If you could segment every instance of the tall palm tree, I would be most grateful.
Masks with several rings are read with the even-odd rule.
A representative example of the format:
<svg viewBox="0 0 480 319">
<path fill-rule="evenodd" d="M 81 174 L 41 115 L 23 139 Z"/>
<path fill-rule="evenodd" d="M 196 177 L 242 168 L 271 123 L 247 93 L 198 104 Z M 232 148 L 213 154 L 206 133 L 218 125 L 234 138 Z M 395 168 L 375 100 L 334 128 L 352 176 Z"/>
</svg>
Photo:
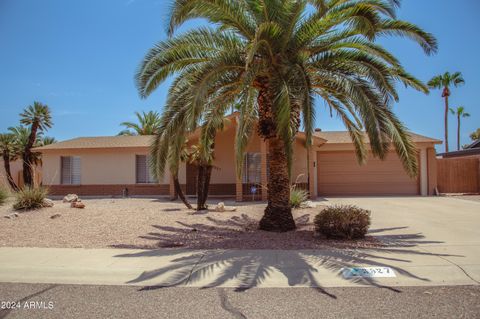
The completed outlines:
<svg viewBox="0 0 480 319">
<path fill-rule="evenodd" d="M 470 116 L 470 114 L 466 112 L 465 113 L 465 108 L 462 106 L 460 106 L 455 109 L 451 108 L 450 107 L 450 112 L 455 115 L 456 115 L 457 119 L 457 150 L 460 150 L 460 126 L 461 118 L 471 117 Z"/>
<path fill-rule="evenodd" d="M 10 162 L 16 160 L 18 154 L 15 141 L 15 138 L 13 134 L 0 134 L 0 151 L 4 164 L 4 169 L 6 174 L 7 180 L 10 186 L 14 191 L 18 191 L 18 187 L 15 182 L 14 178 L 12 176 L 10 166 Z"/>
<path fill-rule="evenodd" d="M 457 87 L 465 83 L 462 75 L 459 71 L 452 74 L 448 72 L 443 73 L 445 74 L 435 76 L 428 82 L 428 86 L 433 89 L 442 89 L 442 96 L 445 102 L 444 117 L 444 125 L 445 147 L 445 152 L 449 152 L 448 135 L 448 118 L 449 102 L 449 98 L 451 94 L 450 87 L 452 86 Z"/>
<path fill-rule="evenodd" d="M 158 112 L 151 111 L 147 112 L 138 113 L 140 112 L 135 112 L 136 118 L 137 116 L 138 123 L 130 122 L 122 122 L 121 125 L 127 128 L 119 133 L 119 135 L 154 135 L 157 131 L 159 124 L 160 116 Z"/>
<path fill-rule="evenodd" d="M 358 160 L 364 162 L 367 155 L 362 128 L 367 132 L 373 154 L 383 159 L 393 144 L 409 175 L 417 174 L 416 150 L 405 128 L 392 111 L 391 104 L 399 98 L 394 84 L 399 81 L 427 94 L 429 88 L 405 71 L 396 57 L 374 41 L 380 36 L 399 36 L 414 39 L 429 55 L 437 50 L 435 37 L 410 23 L 398 20 L 395 15 L 399 0 L 236 0 L 175 0 L 172 5 L 169 26 L 170 38 L 155 45 L 146 55 L 136 76 L 139 93 L 145 98 L 170 76 L 178 75 L 170 88 L 168 100 L 174 105 L 170 108 L 180 114 L 171 121 L 176 125 L 182 121 L 190 125 L 212 112 L 225 113 L 231 105 L 238 104 L 240 113 L 236 139 L 237 175 L 241 175 L 243 154 L 258 117 L 257 133 L 267 142 L 270 161 L 268 179 L 268 204 L 260 224 L 262 230 L 287 231 L 295 228 L 289 201 L 292 143 L 302 121 L 307 136 L 307 147 L 311 146 L 315 114 L 315 98 L 321 98 L 340 116 L 349 132 L 356 149 Z M 176 28 L 193 18 L 203 18 L 212 23 L 210 27 L 198 28 L 175 35 Z"/>
<path fill-rule="evenodd" d="M 21 119 L 19 123 L 30 126 L 30 134 L 29 136 L 23 152 L 23 172 L 24 182 L 26 186 L 31 186 L 33 183 L 33 157 L 31 149 L 33 148 L 37 140 L 37 133 L 45 131 L 53 126 L 50 108 L 46 105 L 35 101 L 33 105 L 28 106 L 20 115 Z"/>
</svg>

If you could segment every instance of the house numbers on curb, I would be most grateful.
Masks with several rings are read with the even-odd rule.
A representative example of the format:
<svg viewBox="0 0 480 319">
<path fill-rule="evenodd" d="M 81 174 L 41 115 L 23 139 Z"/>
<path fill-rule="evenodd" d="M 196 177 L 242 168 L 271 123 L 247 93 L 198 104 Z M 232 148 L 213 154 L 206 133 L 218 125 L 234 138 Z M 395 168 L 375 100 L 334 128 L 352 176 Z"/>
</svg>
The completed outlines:
<svg viewBox="0 0 480 319">
<path fill-rule="evenodd" d="M 396 277 L 395 273 L 392 268 L 388 267 L 354 267 L 352 268 L 344 268 L 342 272 L 344 278 L 363 277 L 375 278 L 384 277 Z"/>
</svg>

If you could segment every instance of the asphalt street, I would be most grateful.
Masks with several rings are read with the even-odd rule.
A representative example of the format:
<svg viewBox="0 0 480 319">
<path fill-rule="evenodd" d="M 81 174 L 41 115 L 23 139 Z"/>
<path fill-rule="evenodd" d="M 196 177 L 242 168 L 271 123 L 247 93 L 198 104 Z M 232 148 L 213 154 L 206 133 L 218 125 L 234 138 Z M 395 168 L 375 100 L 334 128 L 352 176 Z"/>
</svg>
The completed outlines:
<svg viewBox="0 0 480 319">
<path fill-rule="evenodd" d="M 0 318 L 194 318 L 480 318 L 480 286 L 419 287 L 373 288 L 330 288 L 323 290 L 316 288 L 255 288 L 243 291 L 227 288 L 164 288 L 143 290 L 139 287 L 125 286 L 100 286 L 0 283 L 0 301 L 4 307 L 16 306 L 12 309 L 0 310 Z"/>
</svg>

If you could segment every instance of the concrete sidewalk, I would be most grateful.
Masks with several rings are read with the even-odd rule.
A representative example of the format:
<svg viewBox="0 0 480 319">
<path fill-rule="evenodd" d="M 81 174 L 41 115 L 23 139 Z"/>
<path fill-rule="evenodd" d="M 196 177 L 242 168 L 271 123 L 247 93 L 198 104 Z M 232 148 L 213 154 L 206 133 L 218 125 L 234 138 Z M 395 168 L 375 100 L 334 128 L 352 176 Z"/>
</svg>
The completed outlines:
<svg viewBox="0 0 480 319">
<path fill-rule="evenodd" d="M 478 254 L 467 256 L 462 252 L 473 253 L 472 247 L 459 247 L 457 255 L 445 253 L 442 247 L 429 246 L 425 247 L 378 248 L 357 250 L 341 249 L 315 250 L 199 250 L 170 249 L 152 250 L 37 248 L 0 248 L 0 282 L 76 284 L 154 286 L 213 287 L 235 287 L 240 288 L 263 287 L 336 287 L 361 286 L 425 286 L 448 285 L 478 285 L 480 281 L 480 259 Z M 380 267 L 391 267 L 397 277 L 385 278 L 343 278 L 342 268 L 359 266 Z"/>
</svg>

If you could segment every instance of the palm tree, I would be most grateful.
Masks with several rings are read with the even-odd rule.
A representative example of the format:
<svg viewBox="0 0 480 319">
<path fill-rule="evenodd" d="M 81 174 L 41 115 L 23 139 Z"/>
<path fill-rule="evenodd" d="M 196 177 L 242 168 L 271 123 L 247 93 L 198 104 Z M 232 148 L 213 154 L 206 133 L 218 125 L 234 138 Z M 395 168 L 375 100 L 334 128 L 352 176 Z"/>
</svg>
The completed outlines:
<svg viewBox="0 0 480 319">
<path fill-rule="evenodd" d="M 399 0 L 273 0 L 269 1 L 255 0 L 175 0 L 172 5 L 169 26 L 170 38 L 155 45 L 146 55 L 136 76 L 139 94 L 146 99 L 169 76 L 178 75 L 169 90 L 170 111 L 179 113 L 172 116 L 170 126 L 182 124 L 189 126 L 201 122 L 205 114 L 216 112 L 223 115 L 231 105 L 238 105 L 240 113 L 236 139 L 237 175 L 241 176 L 243 155 L 258 118 L 257 133 L 267 142 L 270 161 L 268 179 L 268 203 L 259 227 L 263 230 L 287 231 L 295 228 L 289 201 L 292 143 L 300 125 L 304 127 L 307 139 L 307 148 L 311 146 L 315 114 L 315 98 L 321 98 L 340 116 L 349 132 L 356 149 L 358 160 L 364 162 L 367 155 L 362 129 L 366 131 L 373 154 L 383 159 L 393 144 L 407 172 L 413 176 L 417 174 L 416 150 L 405 128 L 393 112 L 391 106 L 399 98 L 394 84 L 399 81 L 425 93 L 429 90 L 424 84 L 405 71 L 396 57 L 375 42 L 376 37 L 395 36 L 407 37 L 419 43 L 428 55 L 437 51 L 436 39 L 415 25 L 396 19 L 395 14 Z M 187 21 L 195 18 L 203 18 L 212 23 L 211 27 L 199 28 L 174 35 L 177 28 Z"/>
<path fill-rule="evenodd" d="M 16 160 L 18 155 L 16 146 L 15 142 L 15 138 L 13 134 L 0 134 L 0 152 L 2 156 L 4 164 L 4 168 L 6 173 L 8 182 L 10 186 L 14 191 L 18 191 L 18 187 L 15 182 L 11 174 L 10 162 Z"/>
<path fill-rule="evenodd" d="M 187 141 L 185 134 L 178 134 L 170 138 L 167 138 L 161 134 L 157 134 L 155 139 L 152 144 L 151 151 L 151 161 L 150 163 L 152 171 L 156 177 L 159 180 L 164 176 L 165 166 L 167 163 L 173 180 L 175 191 L 175 197 L 179 197 L 188 209 L 192 209 L 192 207 L 185 196 L 182 189 L 178 178 L 179 166 L 181 162 L 187 162 L 189 159 L 189 155 Z M 166 150 L 161 148 L 164 143 L 168 145 Z M 165 158 L 166 162 L 159 164 L 166 153 Z"/>
<path fill-rule="evenodd" d="M 457 150 L 460 150 L 460 126 L 461 118 L 470 117 L 470 114 L 466 112 L 465 113 L 465 108 L 462 106 L 460 106 L 455 110 L 451 108 L 450 107 L 450 112 L 455 115 L 456 115 L 457 119 Z"/>
<path fill-rule="evenodd" d="M 449 152 L 448 141 L 448 118 L 449 102 L 449 98 L 451 94 L 450 87 L 452 86 L 457 87 L 461 85 L 465 82 L 460 72 L 456 72 L 452 74 L 446 72 L 442 75 L 438 75 L 434 77 L 428 82 L 428 86 L 433 89 L 442 89 L 442 96 L 445 100 L 444 121 L 445 150 L 445 152 Z"/>
<path fill-rule="evenodd" d="M 144 112 L 140 113 L 138 112 L 134 112 L 138 120 L 138 124 L 131 122 L 124 122 L 120 124 L 128 129 L 123 130 L 117 135 L 154 135 L 157 131 L 159 124 L 160 116 L 158 112 L 150 111 L 146 113 Z"/>
<path fill-rule="evenodd" d="M 33 148 L 37 140 L 37 133 L 45 131 L 53 126 L 50 110 L 48 106 L 35 101 L 33 105 L 29 106 L 20 114 L 21 120 L 20 119 L 21 124 L 30 126 L 30 134 L 29 136 L 23 152 L 23 172 L 24 182 L 26 186 L 31 186 L 33 182 L 33 157 L 31 149 Z"/>
</svg>

